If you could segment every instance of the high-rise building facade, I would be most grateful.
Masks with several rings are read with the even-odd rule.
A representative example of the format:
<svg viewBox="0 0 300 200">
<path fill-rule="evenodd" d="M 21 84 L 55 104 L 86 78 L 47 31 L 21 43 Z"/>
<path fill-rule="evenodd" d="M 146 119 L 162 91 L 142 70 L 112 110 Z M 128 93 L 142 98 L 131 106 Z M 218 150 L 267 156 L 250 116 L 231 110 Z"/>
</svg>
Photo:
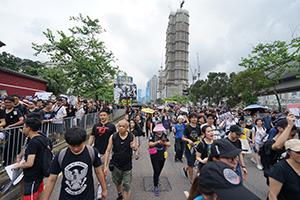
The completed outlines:
<svg viewBox="0 0 300 200">
<path fill-rule="evenodd" d="M 150 89 L 149 101 L 155 101 L 157 98 L 158 81 L 158 78 L 155 74 L 147 83 L 147 87 L 151 88 Z"/>
<path fill-rule="evenodd" d="M 189 13 L 187 10 L 180 8 L 175 12 L 171 12 L 169 16 L 169 21 L 167 30 L 166 35 L 166 46 L 165 65 L 165 69 L 159 70 L 158 85 L 158 97 L 164 99 L 173 96 L 177 94 L 182 95 L 182 90 L 187 88 L 189 86 L 188 77 L 188 57 L 189 53 L 188 49 L 189 45 Z"/>
</svg>

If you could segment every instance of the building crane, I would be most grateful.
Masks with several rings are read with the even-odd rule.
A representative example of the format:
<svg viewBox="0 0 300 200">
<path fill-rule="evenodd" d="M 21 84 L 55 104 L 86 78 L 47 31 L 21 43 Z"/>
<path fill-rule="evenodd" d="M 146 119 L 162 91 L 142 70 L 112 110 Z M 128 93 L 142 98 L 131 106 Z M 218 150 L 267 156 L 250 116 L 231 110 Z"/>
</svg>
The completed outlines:
<svg viewBox="0 0 300 200">
<path fill-rule="evenodd" d="M 198 71 L 198 80 L 200 80 L 201 73 L 200 69 L 199 58 L 199 56 L 197 52 L 197 57 Z"/>
<path fill-rule="evenodd" d="M 192 84 L 194 84 L 194 81 L 197 80 L 197 69 L 193 70 L 192 66 L 190 64 L 189 67 L 191 69 L 192 77 Z M 194 71 L 194 72 L 193 73 L 193 71 Z"/>
</svg>

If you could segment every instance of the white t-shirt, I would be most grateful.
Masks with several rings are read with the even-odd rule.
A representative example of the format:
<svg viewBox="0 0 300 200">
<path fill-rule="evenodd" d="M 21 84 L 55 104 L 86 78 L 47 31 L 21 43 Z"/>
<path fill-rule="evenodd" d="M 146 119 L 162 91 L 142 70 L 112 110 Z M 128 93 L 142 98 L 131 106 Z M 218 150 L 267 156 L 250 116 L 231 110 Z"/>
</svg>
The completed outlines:
<svg viewBox="0 0 300 200">
<path fill-rule="evenodd" d="M 257 143 L 261 143 L 263 141 L 261 141 L 265 135 L 266 133 L 266 129 L 263 127 L 259 128 L 256 126 L 257 127 L 253 127 L 252 129 L 255 133 L 255 140 Z"/>
<path fill-rule="evenodd" d="M 61 106 L 61 108 L 57 106 L 55 106 L 53 111 L 56 112 L 58 110 L 57 114 L 53 117 L 57 117 L 59 118 L 66 114 L 66 110 L 64 106 Z M 63 119 L 53 119 L 53 123 L 57 124 L 61 124 L 63 123 Z"/>
<path fill-rule="evenodd" d="M 84 113 L 84 109 L 81 107 L 77 113 L 76 116 L 77 119 L 81 119 L 82 117 L 82 113 Z"/>
</svg>

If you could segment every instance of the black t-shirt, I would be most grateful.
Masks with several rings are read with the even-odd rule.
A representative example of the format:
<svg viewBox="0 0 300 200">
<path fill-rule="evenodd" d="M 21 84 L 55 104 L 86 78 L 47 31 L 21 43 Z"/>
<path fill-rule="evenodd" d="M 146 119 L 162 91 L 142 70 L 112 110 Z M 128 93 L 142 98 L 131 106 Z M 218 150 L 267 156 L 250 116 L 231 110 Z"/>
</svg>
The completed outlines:
<svg viewBox="0 0 300 200">
<path fill-rule="evenodd" d="M 115 132 L 113 136 L 113 152 L 112 159 L 115 166 L 116 167 L 121 170 L 126 171 L 128 171 L 132 169 L 132 149 L 130 145 L 134 138 L 131 132 L 128 132 L 128 134 L 126 138 L 124 140 L 120 137 L 119 132 Z"/>
<path fill-rule="evenodd" d="M 35 158 L 33 166 L 29 168 L 24 169 L 24 180 L 26 183 L 30 183 L 34 181 L 38 181 L 43 180 L 43 170 L 41 165 L 42 161 L 43 153 L 45 147 L 44 146 L 46 141 L 45 140 L 43 137 L 38 135 L 29 140 L 25 153 L 25 161 L 27 161 L 28 155 L 35 155 Z"/>
<path fill-rule="evenodd" d="M 28 113 L 34 113 L 32 112 L 38 113 L 40 110 L 37 108 L 36 108 L 32 111 L 31 112 L 28 108 Z"/>
<path fill-rule="evenodd" d="M 142 121 L 138 122 L 140 123 L 136 122 L 135 129 L 137 131 L 138 135 L 136 136 L 143 136 L 144 135 L 143 130 L 143 122 Z"/>
<path fill-rule="evenodd" d="M 200 127 L 196 125 L 197 126 L 193 127 L 190 125 L 189 125 L 185 127 L 183 135 L 187 137 L 186 138 L 191 140 L 193 142 L 199 141 L 199 136 L 201 136 L 202 135 L 200 129 Z"/>
<path fill-rule="evenodd" d="M 134 136 L 138 136 L 138 132 L 135 130 L 130 131 L 132 132 Z"/>
<path fill-rule="evenodd" d="M 84 105 L 83 108 L 85 112 L 85 114 L 88 114 L 88 109 L 87 105 Z"/>
<path fill-rule="evenodd" d="M 109 122 L 103 125 L 100 121 L 99 123 L 95 124 L 92 130 L 92 131 L 91 135 L 95 136 L 95 141 L 94 146 L 96 147 L 100 154 L 105 154 L 110 136 L 116 131 L 115 125 Z"/>
<path fill-rule="evenodd" d="M 98 150 L 94 147 L 95 155 L 95 159 L 93 163 L 86 147 L 80 154 L 76 155 L 72 153 L 72 151 L 68 148 L 64 157 L 61 164 L 62 168 L 60 166 L 58 159 L 59 153 L 57 153 L 54 159 L 51 164 L 49 171 L 52 174 L 58 175 L 61 171 L 63 175 L 63 178 L 61 183 L 60 200 L 87 200 L 94 199 L 94 189 L 92 171 L 92 166 L 97 167 L 101 166 L 101 162 Z"/>
<path fill-rule="evenodd" d="M 4 119 L 5 117 L 5 111 L 2 109 L 0 109 L 0 119 Z"/>
<path fill-rule="evenodd" d="M 282 183 L 283 184 L 280 192 L 277 197 L 278 200 L 289 200 L 291 199 L 296 200 L 300 200 L 300 177 L 287 162 L 286 160 L 282 160 L 274 165 L 270 170 L 269 176 Z"/>
<path fill-rule="evenodd" d="M 5 115 L 6 115 L 5 119 L 6 121 L 6 126 L 8 126 L 18 122 L 20 117 L 23 117 L 22 113 L 17 109 L 15 107 L 12 111 L 6 114 L 6 109 L 4 109 Z"/>
<path fill-rule="evenodd" d="M 71 110 L 68 108 L 66 108 L 67 116 L 67 117 L 71 117 L 75 116 L 75 112 L 76 112 L 75 108 L 72 107 Z"/>
<path fill-rule="evenodd" d="M 211 153 L 211 145 L 213 144 L 208 144 L 204 141 L 206 140 L 204 138 L 197 146 L 197 152 L 201 153 L 201 158 L 202 160 L 208 157 Z M 199 162 L 199 168 L 201 169 L 204 165 L 204 164 Z"/>
<path fill-rule="evenodd" d="M 241 141 L 238 139 L 235 141 L 234 142 L 229 139 L 229 137 L 225 138 L 232 143 L 236 148 L 241 149 L 242 149 Z"/>
<path fill-rule="evenodd" d="M 153 147 L 157 149 L 157 153 L 155 154 L 150 155 L 151 159 L 158 160 L 162 160 L 166 159 L 164 157 L 164 153 L 166 150 L 166 146 L 165 146 L 162 144 L 157 144 L 157 145 Z M 153 142 L 153 143 L 158 141 L 161 140 L 166 140 L 168 142 L 169 140 L 166 134 L 164 133 L 163 132 L 161 137 L 160 138 L 157 134 L 153 133 L 152 133 L 149 139 L 149 142 Z"/>
<path fill-rule="evenodd" d="M 53 118 L 53 113 L 50 109 L 48 112 L 43 109 L 41 110 L 40 111 L 40 120 L 48 120 Z"/>
<path fill-rule="evenodd" d="M 18 104 L 20 105 L 13 107 L 19 110 L 22 114 L 23 116 L 27 114 L 28 112 L 26 106 L 25 106 L 21 104 Z"/>
</svg>

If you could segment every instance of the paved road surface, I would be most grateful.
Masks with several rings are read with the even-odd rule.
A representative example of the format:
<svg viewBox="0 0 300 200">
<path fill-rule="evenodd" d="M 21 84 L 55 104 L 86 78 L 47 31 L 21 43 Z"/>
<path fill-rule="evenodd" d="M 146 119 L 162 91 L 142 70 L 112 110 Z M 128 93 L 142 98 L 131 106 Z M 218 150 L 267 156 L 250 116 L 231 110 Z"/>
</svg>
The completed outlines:
<svg viewBox="0 0 300 200">
<path fill-rule="evenodd" d="M 133 159 L 133 173 L 131 195 L 130 199 L 135 200 L 150 200 L 154 199 L 165 200 L 172 200 L 170 199 L 178 200 L 185 199 L 188 194 L 190 188 L 189 184 L 189 180 L 184 178 L 182 172 L 182 167 L 186 166 L 186 161 L 184 158 L 184 163 L 176 162 L 173 161 L 174 157 L 174 147 L 173 149 L 174 139 L 170 138 L 172 145 L 168 150 L 169 155 L 165 163 L 165 166 L 162 172 L 161 177 L 167 177 L 170 183 L 172 191 L 160 192 L 159 197 L 154 196 L 152 192 L 146 192 L 144 186 L 144 177 L 150 177 L 153 175 L 152 168 L 148 152 L 147 151 L 147 145 L 148 141 L 147 138 L 143 138 L 143 142 L 140 151 L 140 158 L 137 160 Z M 265 182 L 265 178 L 263 177 L 263 173 L 256 168 L 255 164 L 250 161 L 251 155 L 248 155 L 245 162 L 248 170 L 249 175 L 247 175 L 244 185 L 250 190 L 262 199 L 266 199 L 268 192 L 268 188 Z M 117 194 L 115 186 L 112 182 L 110 171 L 106 181 L 108 192 L 107 200 L 114 200 L 117 198 Z M 60 189 L 61 175 L 57 181 L 54 189 L 52 193 L 51 200 L 55 200 L 58 199 Z M 95 181 L 95 192 L 97 187 L 97 183 Z"/>
</svg>

